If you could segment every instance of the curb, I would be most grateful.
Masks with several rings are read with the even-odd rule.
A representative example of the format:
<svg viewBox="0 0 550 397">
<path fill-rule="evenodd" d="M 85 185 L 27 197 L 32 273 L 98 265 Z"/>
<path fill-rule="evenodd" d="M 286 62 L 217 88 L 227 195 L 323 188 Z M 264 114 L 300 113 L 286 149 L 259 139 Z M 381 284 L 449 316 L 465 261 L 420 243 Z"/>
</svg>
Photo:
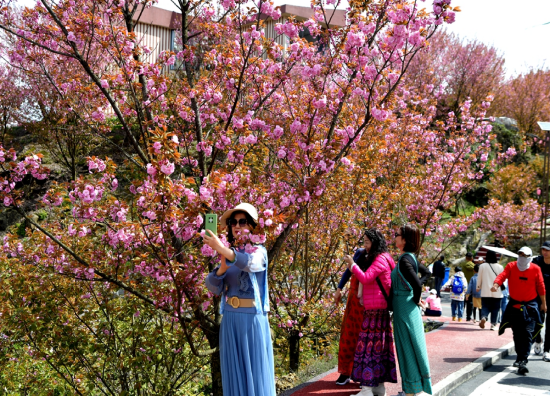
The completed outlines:
<svg viewBox="0 0 550 397">
<path fill-rule="evenodd" d="M 432 393 L 433 396 L 446 396 L 453 390 L 465 382 L 472 378 L 497 362 L 502 358 L 515 353 L 514 342 L 510 343 L 500 348 L 490 352 L 477 359 L 463 368 L 451 374 L 433 386 Z M 304 383 L 282 392 L 278 396 L 289 396 L 307 386 L 315 382 L 336 371 L 336 367 L 315 377 Z M 434 332 L 448 325 L 447 321 L 443 326 L 430 332 Z"/>
<path fill-rule="evenodd" d="M 322 379 L 326 376 L 337 371 L 338 367 L 337 366 L 332 369 L 325 372 L 311 379 L 306 382 L 296 386 L 290 389 L 288 389 L 277 395 L 279 396 L 289 396 L 307 386 L 317 381 Z M 428 332 L 429 333 L 437 332 L 441 330 L 451 323 L 448 321 L 444 321 L 441 326 L 433 330 Z M 438 323 L 438 321 L 430 320 L 431 322 Z M 454 386 L 457 387 L 458 385 Z"/>
<path fill-rule="evenodd" d="M 279 396 L 289 396 L 305 387 L 322 379 L 326 376 L 336 371 L 337 371 L 338 367 L 335 367 L 311 379 L 306 382 L 296 386 L 290 389 L 288 389 L 277 395 Z"/>
<path fill-rule="evenodd" d="M 445 396 L 458 386 L 472 378 L 497 362 L 502 358 L 515 353 L 514 343 L 512 342 L 500 348 L 486 354 L 459 370 L 448 376 L 433 386 L 432 395 L 437 396 Z"/>
</svg>

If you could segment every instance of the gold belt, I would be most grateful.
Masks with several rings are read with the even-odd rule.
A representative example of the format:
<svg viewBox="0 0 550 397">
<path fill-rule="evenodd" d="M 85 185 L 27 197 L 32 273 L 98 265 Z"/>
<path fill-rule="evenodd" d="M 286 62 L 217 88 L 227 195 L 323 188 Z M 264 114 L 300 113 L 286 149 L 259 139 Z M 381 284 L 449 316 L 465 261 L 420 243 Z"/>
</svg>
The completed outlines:
<svg viewBox="0 0 550 397">
<path fill-rule="evenodd" d="M 241 298 L 234 296 L 235 297 L 230 297 L 227 302 L 230 305 L 235 309 L 240 307 L 251 308 L 255 307 L 255 300 L 253 299 L 247 299 Z"/>
</svg>

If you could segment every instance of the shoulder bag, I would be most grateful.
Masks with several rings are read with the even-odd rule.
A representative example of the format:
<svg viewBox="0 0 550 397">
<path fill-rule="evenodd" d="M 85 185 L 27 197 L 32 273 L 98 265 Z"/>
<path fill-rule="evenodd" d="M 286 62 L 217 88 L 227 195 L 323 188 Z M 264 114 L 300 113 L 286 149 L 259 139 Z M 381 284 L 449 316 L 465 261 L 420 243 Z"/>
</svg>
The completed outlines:
<svg viewBox="0 0 550 397">
<path fill-rule="evenodd" d="M 387 303 L 387 307 L 388 311 L 393 312 L 393 286 L 390 287 L 389 295 L 387 292 L 386 294 L 386 292 L 379 277 L 377 277 L 376 280 L 377 283 Z"/>
<path fill-rule="evenodd" d="M 497 278 L 498 276 L 498 274 L 496 273 L 492 267 L 492 264 L 487 263 Z M 500 287 L 501 291 L 504 291 L 506 288 L 504 284 L 504 282 Z"/>
</svg>

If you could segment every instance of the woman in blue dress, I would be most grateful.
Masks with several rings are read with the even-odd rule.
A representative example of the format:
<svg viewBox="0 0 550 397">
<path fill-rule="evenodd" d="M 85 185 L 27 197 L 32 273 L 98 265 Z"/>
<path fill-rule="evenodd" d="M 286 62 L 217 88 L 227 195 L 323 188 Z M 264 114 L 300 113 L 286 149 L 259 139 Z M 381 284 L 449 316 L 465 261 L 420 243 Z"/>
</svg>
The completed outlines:
<svg viewBox="0 0 550 397">
<path fill-rule="evenodd" d="M 220 225 L 228 227 L 228 240 L 231 245 L 228 249 L 217 237 L 207 230 L 203 241 L 222 256 L 221 265 L 209 273 L 205 281 L 207 288 L 216 295 L 222 295 L 220 311 L 223 315 L 220 330 L 220 353 L 223 391 L 224 395 L 243 396 L 276 396 L 273 350 L 268 318 L 269 304 L 267 273 L 268 262 L 266 248 L 262 245 L 254 245 L 254 252 L 246 252 L 244 247 L 236 247 L 236 237 L 247 230 L 252 233 L 258 221 L 258 213 L 251 204 L 241 203 L 233 209 L 226 211 L 220 219 Z"/>
</svg>

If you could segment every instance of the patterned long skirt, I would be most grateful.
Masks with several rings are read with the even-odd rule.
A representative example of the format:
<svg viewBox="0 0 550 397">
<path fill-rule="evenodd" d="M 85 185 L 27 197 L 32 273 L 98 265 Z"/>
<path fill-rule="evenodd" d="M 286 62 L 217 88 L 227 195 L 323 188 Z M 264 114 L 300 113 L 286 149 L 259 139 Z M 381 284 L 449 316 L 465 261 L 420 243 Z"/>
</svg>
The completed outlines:
<svg viewBox="0 0 550 397">
<path fill-rule="evenodd" d="M 352 274 L 346 309 L 343 318 L 341 329 L 341 334 L 339 343 L 338 364 L 338 372 L 344 375 L 351 376 L 353 365 L 354 355 L 358 337 L 363 317 L 363 306 L 360 305 L 357 295 L 359 282 L 356 277 Z"/>
<path fill-rule="evenodd" d="M 365 310 L 361 330 L 359 333 L 355 354 L 351 379 L 363 386 L 372 387 L 376 387 L 383 382 L 397 383 L 397 376 L 392 327 L 389 312 L 385 309 L 380 310 Z"/>
</svg>

